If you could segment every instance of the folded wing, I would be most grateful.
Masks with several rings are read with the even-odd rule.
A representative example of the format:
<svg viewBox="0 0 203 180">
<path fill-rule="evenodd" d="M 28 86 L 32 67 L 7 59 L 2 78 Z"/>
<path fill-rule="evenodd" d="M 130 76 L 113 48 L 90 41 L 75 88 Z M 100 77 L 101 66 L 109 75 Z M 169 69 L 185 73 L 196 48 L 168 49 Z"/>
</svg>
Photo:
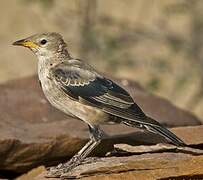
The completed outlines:
<svg viewBox="0 0 203 180">
<path fill-rule="evenodd" d="M 51 77 L 53 77 L 55 81 L 63 90 L 67 94 L 76 100 L 85 103 L 90 104 L 99 108 L 107 112 L 116 116 L 124 116 L 123 113 L 127 114 L 128 117 L 132 116 L 131 119 L 135 119 L 135 116 L 138 121 L 145 120 L 145 115 L 129 94 L 129 93 L 112 81 L 104 77 L 99 74 L 90 66 L 84 63 L 79 60 L 73 60 L 73 62 L 63 62 L 57 65 L 51 69 Z"/>
<path fill-rule="evenodd" d="M 127 125 L 146 129 L 154 133 L 160 134 L 171 141 L 176 145 L 184 145 L 183 141 L 181 140 L 174 134 L 168 130 L 152 118 L 147 117 L 138 105 L 134 101 L 130 95 L 122 88 L 112 81 L 104 77 L 99 74 L 90 66 L 86 64 L 79 60 L 71 60 L 73 61 L 63 62 L 57 65 L 51 69 L 51 76 L 54 80 L 68 96 L 75 100 L 88 105 L 94 106 L 100 109 L 105 112 L 123 119 L 123 123 Z"/>
</svg>

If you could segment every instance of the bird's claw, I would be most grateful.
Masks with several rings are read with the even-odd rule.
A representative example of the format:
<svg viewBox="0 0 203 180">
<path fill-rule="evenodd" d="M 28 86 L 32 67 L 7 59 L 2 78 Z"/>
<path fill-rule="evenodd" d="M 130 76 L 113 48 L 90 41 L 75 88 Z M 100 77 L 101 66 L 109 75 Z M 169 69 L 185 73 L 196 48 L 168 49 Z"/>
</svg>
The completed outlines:
<svg viewBox="0 0 203 180">
<path fill-rule="evenodd" d="M 71 161 L 70 161 L 64 164 L 59 164 L 59 165 L 55 167 L 51 167 L 47 173 L 46 177 L 57 177 L 55 178 L 59 177 L 63 177 L 63 178 L 77 165 Z"/>
<path fill-rule="evenodd" d="M 51 177 L 55 178 L 59 178 L 63 173 L 63 171 L 59 169 L 56 168 L 58 167 L 51 167 L 48 172 L 47 171 L 46 177 L 51 178 Z"/>
</svg>

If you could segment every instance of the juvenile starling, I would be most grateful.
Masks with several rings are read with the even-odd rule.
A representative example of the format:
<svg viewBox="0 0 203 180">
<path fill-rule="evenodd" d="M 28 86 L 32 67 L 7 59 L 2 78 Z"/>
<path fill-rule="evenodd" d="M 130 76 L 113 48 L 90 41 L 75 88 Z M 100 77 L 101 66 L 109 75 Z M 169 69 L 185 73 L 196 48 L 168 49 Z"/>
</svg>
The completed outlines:
<svg viewBox="0 0 203 180">
<path fill-rule="evenodd" d="M 81 163 L 100 142 L 103 136 L 102 132 L 98 125 L 110 122 L 124 124 L 128 126 L 135 127 L 147 130 L 160 135 L 168 139 L 174 144 L 178 146 L 185 146 L 184 142 L 175 135 L 152 118 L 148 117 L 134 101 L 128 92 L 111 80 L 101 75 L 93 68 L 85 62 L 79 59 L 72 58 L 67 50 L 67 46 L 60 34 L 56 33 L 44 33 L 42 34 L 37 34 L 27 38 L 14 42 L 13 45 L 23 46 L 32 50 L 38 59 L 38 74 L 42 89 L 47 99 L 53 106 L 67 114 L 71 115 L 80 119 L 88 124 L 90 135 L 90 140 L 77 154 L 73 156 L 71 160 L 54 168 L 51 168 L 48 174 L 50 176 L 62 176 L 69 171 Z"/>
</svg>

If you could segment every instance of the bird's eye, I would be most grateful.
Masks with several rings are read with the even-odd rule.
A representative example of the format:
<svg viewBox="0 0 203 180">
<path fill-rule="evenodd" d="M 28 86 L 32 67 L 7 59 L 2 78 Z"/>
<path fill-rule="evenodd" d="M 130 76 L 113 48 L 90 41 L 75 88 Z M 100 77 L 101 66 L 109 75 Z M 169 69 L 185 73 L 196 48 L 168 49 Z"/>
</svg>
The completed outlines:
<svg viewBox="0 0 203 180">
<path fill-rule="evenodd" d="M 46 39 L 42 39 L 40 42 L 40 44 L 44 45 L 45 43 L 46 45 L 47 41 Z"/>
</svg>

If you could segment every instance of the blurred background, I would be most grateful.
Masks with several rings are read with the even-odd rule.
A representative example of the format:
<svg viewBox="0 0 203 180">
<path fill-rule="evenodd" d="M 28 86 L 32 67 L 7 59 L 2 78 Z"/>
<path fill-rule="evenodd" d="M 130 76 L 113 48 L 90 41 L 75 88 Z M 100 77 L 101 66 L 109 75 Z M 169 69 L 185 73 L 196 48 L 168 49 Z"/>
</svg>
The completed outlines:
<svg viewBox="0 0 203 180">
<path fill-rule="evenodd" d="M 29 36 L 36 33 L 53 31 L 61 33 L 68 44 L 69 50 L 74 58 L 81 58 L 89 62 L 99 71 L 118 77 L 122 77 L 137 81 L 146 89 L 150 92 L 168 99 L 178 106 L 193 112 L 202 119 L 203 111 L 201 110 L 203 106 L 203 52 L 203 1 L 199 0 L 154 0 L 150 1 L 146 0 L 74 0 L 1 0 L 0 11 L 0 47 L 1 51 L 0 56 L 0 83 L 34 74 L 37 72 L 37 61 L 33 54 L 27 50 L 11 46 L 13 41 Z"/>
</svg>

